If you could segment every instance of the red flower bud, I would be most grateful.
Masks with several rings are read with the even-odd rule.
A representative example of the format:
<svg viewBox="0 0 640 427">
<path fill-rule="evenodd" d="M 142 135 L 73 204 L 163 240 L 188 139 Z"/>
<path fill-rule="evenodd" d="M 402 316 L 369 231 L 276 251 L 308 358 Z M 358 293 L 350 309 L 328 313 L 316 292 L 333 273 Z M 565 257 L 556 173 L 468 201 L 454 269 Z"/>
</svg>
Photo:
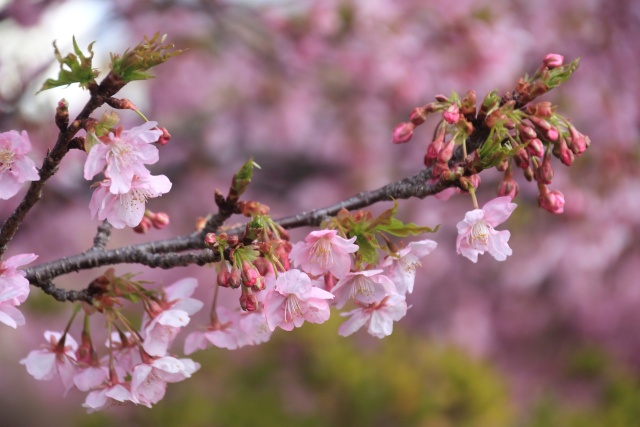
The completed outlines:
<svg viewBox="0 0 640 427">
<path fill-rule="evenodd" d="M 533 138 L 535 139 L 530 140 L 526 148 L 527 152 L 532 156 L 535 156 L 541 158 L 544 156 L 544 146 L 542 142 L 537 138 Z"/>
<path fill-rule="evenodd" d="M 410 122 L 406 123 L 401 123 L 397 125 L 393 132 L 392 141 L 395 144 L 406 143 L 412 138 L 415 127 L 413 123 Z"/>
<path fill-rule="evenodd" d="M 163 229 L 167 227 L 169 225 L 170 221 L 169 215 L 163 212 L 158 212 L 153 215 L 150 219 L 152 224 L 154 228 L 159 229 Z"/>
<path fill-rule="evenodd" d="M 450 124 L 454 124 L 459 120 L 460 116 L 459 108 L 457 104 L 453 103 L 443 112 L 443 116 L 444 120 L 448 122 Z"/>
<path fill-rule="evenodd" d="M 563 62 L 564 58 L 562 55 L 549 53 L 545 57 L 543 61 L 543 63 L 547 68 L 551 69 L 559 67 L 563 65 Z"/>
<path fill-rule="evenodd" d="M 152 225 L 151 221 L 146 217 L 143 217 L 141 221 L 137 226 L 133 228 L 134 232 L 141 234 L 145 234 L 148 232 Z"/>
</svg>

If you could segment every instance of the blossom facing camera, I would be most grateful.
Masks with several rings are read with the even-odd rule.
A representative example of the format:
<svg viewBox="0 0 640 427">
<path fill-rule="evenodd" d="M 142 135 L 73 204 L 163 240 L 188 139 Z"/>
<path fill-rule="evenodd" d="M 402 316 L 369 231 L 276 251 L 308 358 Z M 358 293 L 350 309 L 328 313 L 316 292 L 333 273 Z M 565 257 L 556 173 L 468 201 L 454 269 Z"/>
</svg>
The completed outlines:
<svg viewBox="0 0 640 427">
<path fill-rule="evenodd" d="M 25 181 L 37 181 L 40 179 L 39 174 L 34 163 L 26 154 L 31 151 L 31 144 L 26 131 L 19 133 L 13 130 L 8 132 L 0 133 L 0 199 L 6 200 L 16 195 Z"/>
<path fill-rule="evenodd" d="M 340 279 L 346 276 L 350 271 L 352 262 L 350 254 L 358 251 L 358 247 L 355 243 L 356 237 L 347 240 L 337 235 L 337 230 L 320 230 L 311 232 L 305 239 L 305 242 L 299 242 L 294 244 L 290 253 L 290 257 L 294 264 L 309 274 L 316 276 L 329 272 Z"/>
<path fill-rule="evenodd" d="M 485 204 L 482 209 L 476 209 L 466 213 L 464 220 L 457 223 L 458 235 L 456 243 L 457 252 L 475 263 L 478 258 L 478 254 L 484 254 L 487 250 L 497 261 L 504 261 L 513 252 L 508 245 L 510 234 L 509 230 L 498 231 L 493 228 L 507 220 L 517 205 L 512 203 L 510 196 L 503 196 L 492 200 Z"/>
</svg>

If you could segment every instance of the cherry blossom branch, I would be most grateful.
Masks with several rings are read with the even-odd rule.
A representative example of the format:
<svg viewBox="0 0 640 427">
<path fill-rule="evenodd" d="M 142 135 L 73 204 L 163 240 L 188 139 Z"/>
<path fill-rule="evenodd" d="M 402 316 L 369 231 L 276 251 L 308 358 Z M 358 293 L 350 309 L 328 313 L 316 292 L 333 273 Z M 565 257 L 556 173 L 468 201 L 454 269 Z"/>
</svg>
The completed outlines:
<svg viewBox="0 0 640 427">
<path fill-rule="evenodd" d="M 42 198 L 44 185 L 57 171 L 61 161 L 70 149 L 70 142 L 82 127 L 85 120 L 89 118 L 90 114 L 104 104 L 108 98 L 114 95 L 124 86 L 123 82 L 118 80 L 110 73 L 99 85 L 93 84 L 89 86 L 91 97 L 73 122 L 67 126 L 60 123 L 56 117 L 60 130 L 54 147 L 48 151 L 39 170 L 40 180 L 32 181 L 26 194 L 14 212 L 9 216 L 0 229 L 0 257 L 7 249 L 8 244 L 12 239 L 30 210 Z"/>
</svg>

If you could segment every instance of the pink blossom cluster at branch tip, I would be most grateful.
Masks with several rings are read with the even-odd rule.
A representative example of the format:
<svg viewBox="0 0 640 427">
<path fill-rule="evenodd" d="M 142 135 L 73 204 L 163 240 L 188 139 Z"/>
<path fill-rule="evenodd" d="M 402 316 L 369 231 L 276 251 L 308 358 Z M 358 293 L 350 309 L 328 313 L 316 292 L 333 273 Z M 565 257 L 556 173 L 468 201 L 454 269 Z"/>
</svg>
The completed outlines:
<svg viewBox="0 0 640 427">
<path fill-rule="evenodd" d="M 8 132 L 0 133 L 0 199 L 6 200 L 16 195 L 25 181 L 38 181 L 40 178 L 34 162 L 30 158 L 25 155 L 31 151 L 31 144 L 26 131 L 19 133 L 14 130 Z"/>
<path fill-rule="evenodd" d="M 158 150 L 153 144 L 163 137 L 164 131 L 156 128 L 157 122 L 147 122 L 142 125 L 126 130 L 119 129 L 104 136 L 90 149 L 84 168 L 84 177 L 88 180 L 103 171 L 106 178 L 100 182 L 93 194 L 90 205 L 92 216 L 102 220 L 107 219 L 115 228 L 136 227 L 142 223 L 147 200 L 167 193 L 171 188 L 171 183 L 165 175 L 152 176 L 145 165 L 157 163 L 159 156 Z M 143 232 L 150 228 L 143 225 L 136 231 Z"/>
<path fill-rule="evenodd" d="M 513 252 L 508 245 L 510 234 L 509 230 L 498 231 L 493 228 L 506 221 L 517 206 L 511 202 L 511 197 L 505 196 L 494 199 L 486 203 L 482 209 L 476 209 L 467 213 L 464 219 L 457 224 L 458 234 L 456 244 L 457 252 L 475 263 L 479 254 L 483 254 L 488 251 L 497 261 L 504 261 Z"/>
<path fill-rule="evenodd" d="M 30 286 L 28 281 L 25 277 L 25 272 L 16 269 L 35 260 L 38 256 L 34 254 L 21 254 L 9 258 L 0 262 L 0 321 L 14 329 L 25 324 L 25 319 L 22 314 L 16 307 L 22 304 L 27 298 L 30 292 Z"/>
</svg>

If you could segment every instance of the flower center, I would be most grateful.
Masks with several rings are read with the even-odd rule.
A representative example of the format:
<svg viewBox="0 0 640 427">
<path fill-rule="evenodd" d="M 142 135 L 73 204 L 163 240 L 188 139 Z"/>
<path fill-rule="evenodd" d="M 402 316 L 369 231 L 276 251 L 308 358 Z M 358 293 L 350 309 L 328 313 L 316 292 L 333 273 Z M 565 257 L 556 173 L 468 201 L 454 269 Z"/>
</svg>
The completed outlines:
<svg viewBox="0 0 640 427">
<path fill-rule="evenodd" d="M 479 245 L 480 246 L 487 246 L 491 229 L 492 231 L 492 226 L 483 221 L 479 221 L 473 225 L 470 236 L 468 237 L 470 246 L 477 249 Z"/>
<path fill-rule="evenodd" d="M 12 165 L 15 159 L 15 153 L 9 150 L 4 149 L 0 149 L 0 172 L 2 172 L 11 171 Z"/>
<path fill-rule="evenodd" d="M 353 280 L 353 284 L 351 288 L 350 297 L 355 299 L 359 294 L 363 297 L 367 298 L 375 294 L 375 282 L 369 278 L 362 275 L 357 275 Z"/>
<path fill-rule="evenodd" d="M 400 258 L 398 262 L 400 267 L 404 272 L 409 273 L 415 273 L 417 267 L 422 265 L 417 257 L 410 254 L 408 254 Z"/>
<path fill-rule="evenodd" d="M 118 142 L 113 143 L 111 149 L 108 154 L 109 160 L 113 160 L 116 169 L 121 170 L 122 168 L 126 168 L 135 163 L 136 160 L 134 151 L 130 144 L 127 144 L 120 140 L 116 141 Z"/>
<path fill-rule="evenodd" d="M 285 321 L 291 321 L 294 317 L 298 316 L 298 317 L 302 316 L 302 309 L 299 298 L 294 294 L 290 294 L 287 298 L 285 304 Z"/>
<path fill-rule="evenodd" d="M 313 244 L 310 250 L 310 259 L 321 267 L 326 268 L 333 266 L 333 256 L 332 245 L 327 239 L 321 238 Z"/>
</svg>

